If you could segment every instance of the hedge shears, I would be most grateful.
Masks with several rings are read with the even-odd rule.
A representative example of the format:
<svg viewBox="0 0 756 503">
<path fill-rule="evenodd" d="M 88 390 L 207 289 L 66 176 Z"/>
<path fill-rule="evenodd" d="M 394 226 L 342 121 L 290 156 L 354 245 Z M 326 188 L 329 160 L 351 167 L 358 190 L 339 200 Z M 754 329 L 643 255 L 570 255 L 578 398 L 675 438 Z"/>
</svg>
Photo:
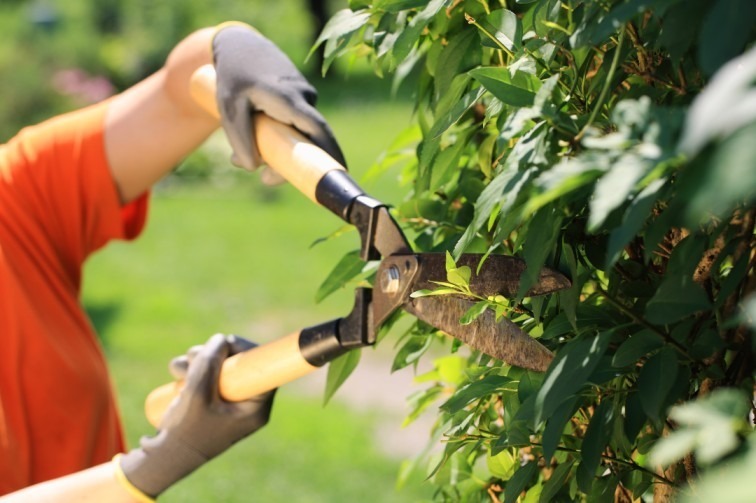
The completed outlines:
<svg viewBox="0 0 756 503">
<path fill-rule="evenodd" d="M 379 262 L 373 288 L 356 288 L 354 308 L 347 316 L 300 330 L 282 338 L 228 358 L 223 365 L 220 378 L 220 394 L 228 401 L 245 400 L 303 376 L 349 351 L 374 344 L 378 328 L 398 309 L 403 309 L 420 320 L 463 342 L 472 348 L 509 364 L 537 371 L 545 371 L 554 355 L 505 316 L 500 319 L 489 309 L 468 324 L 460 325 L 460 319 L 475 302 L 461 295 L 413 296 L 413 292 L 434 289 L 447 278 L 447 256 L 442 253 L 415 253 L 386 205 L 366 194 L 339 163 L 292 128 L 277 122 L 262 114 L 255 116 L 255 133 L 260 152 L 269 167 L 317 204 L 326 208 L 357 229 L 361 239 L 361 260 Z M 474 271 L 469 280 L 470 291 L 483 298 L 500 295 L 511 299 L 517 295 L 521 276 L 526 267 L 524 260 L 504 255 L 489 255 L 479 268 L 482 256 L 477 254 L 463 254 L 456 262 L 457 267 L 468 266 Z M 215 74 L 212 66 L 208 65 L 195 72 L 192 81 L 193 98 L 211 114 L 218 116 L 215 98 Z M 180 381 L 157 388 L 147 397 L 146 416 L 154 426 L 158 425 L 165 410 L 182 386 Z M 525 296 L 529 297 L 547 294 L 570 287 L 570 281 L 559 272 L 544 267 Z"/>
</svg>

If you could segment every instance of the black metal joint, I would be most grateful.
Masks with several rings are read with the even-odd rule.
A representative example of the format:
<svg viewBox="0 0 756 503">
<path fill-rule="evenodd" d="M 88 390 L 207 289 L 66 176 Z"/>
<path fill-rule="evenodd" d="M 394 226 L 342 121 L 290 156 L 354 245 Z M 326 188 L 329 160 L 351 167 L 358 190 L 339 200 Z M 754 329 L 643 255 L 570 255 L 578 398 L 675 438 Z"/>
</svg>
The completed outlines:
<svg viewBox="0 0 756 503">
<path fill-rule="evenodd" d="M 341 344 L 338 337 L 339 318 L 316 326 L 305 328 L 300 332 L 299 343 L 300 354 L 309 363 L 314 366 L 319 367 L 339 356 L 347 351 Z"/>
<path fill-rule="evenodd" d="M 378 216 L 381 208 L 386 208 L 385 204 L 367 195 L 362 195 L 355 198 L 349 212 L 347 221 L 356 227 L 360 235 L 362 245 L 361 250 L 361 259 L 365 261 L 373 260 L 377 260 L 381 258 L 381 254 L 374 246 Z"/>
<path fill-rule="evenodd" d="M 326 173 L 319 181 L 316 187 L 315 195 L 318 203 L 325 207 L 347 222 L 352 204 L 357 197 L 363 195 L 364 191 L 358 186 L 346 171 L 335 169 Z"/>
<path fill-rule="evenodd" d="M 359 288 L 355 290 L 355 301 L 354 306 L 349 315 L 342 319 L 338 320 L 338 335 L 341 345 L 345 349 L 350 349 L 374 344 L 376 340 L 372 317 L 372 309 L 369 308 L 372 301 L 372 290 L 367 288 Z"/>
</svg>

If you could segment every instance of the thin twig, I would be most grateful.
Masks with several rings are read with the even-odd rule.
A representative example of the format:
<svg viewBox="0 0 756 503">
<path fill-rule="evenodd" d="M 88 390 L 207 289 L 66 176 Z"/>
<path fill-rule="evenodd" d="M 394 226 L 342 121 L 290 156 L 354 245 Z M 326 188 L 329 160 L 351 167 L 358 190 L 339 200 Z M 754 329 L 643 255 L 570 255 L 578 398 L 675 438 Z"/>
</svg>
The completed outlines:
<svg viewBox="0 0 756 503">
<path fill-rule="evenodd" d="M 673 487 L 677 487 L 677 484 L 673 481 L 646 468 L 632 460 L 633 459 L 627 460 L 615 457 L 605 454 L 601 454 L 601 458 L 607 461 L 631 467 L 634 469 L 638 470 L 650 475 L 660 481 Z M 565 452 L 576 453 L 581 453 L 581 450 L 577 449 L 560 446 L 556 446 L 556 450 Z M 531 442 L 530 445 L 535 446 L 541 446 L 543 444 Z"/>
<path fill-rule="evenodd" d="M 698 361 L 689 353 L 685 347 L 665 332 L 661 330 L 636 314 L 612 296 L 600 286 L 596 285 L 596 291 L 601 295 L 625 315 L 631 319 L 634 322 L 655 333 L 665 340 L 665 342 L 672 346 L 684 356 L 692 362 Z"/>
</svg>

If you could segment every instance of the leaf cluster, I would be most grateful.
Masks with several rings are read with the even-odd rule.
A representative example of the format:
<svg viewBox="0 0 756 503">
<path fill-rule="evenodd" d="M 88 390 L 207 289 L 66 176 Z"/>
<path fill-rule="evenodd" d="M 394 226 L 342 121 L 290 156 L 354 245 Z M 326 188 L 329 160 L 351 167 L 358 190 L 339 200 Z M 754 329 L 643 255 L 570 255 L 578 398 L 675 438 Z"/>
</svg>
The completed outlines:
<svg viewBox="0 0 756 503">
<path fill-rule="evenodd" d="M 379 76 L 391 72 L 396 83 L 409 79 L 416 87 L 413 129 L 403 135 L 416 154 L 401 168 L 406 196 L 396 216 L 413 233 L 416 250 L 452 252 L 448 281 L 437 290 L 416 295 L 465 293 L 465 273 L 454 267 L 453 258 L 470 251 L 518 255 L 526 261 L 519 298 L 505 303 L 516 308 L 500 311 L 557 354 L 544 376 L 450 345 L 451 355 L 436 360 L 436 370 L 420 379 L 431 387 L 413 398 L 412 418 L 440 401 L 435 437 L 446 440 L 442 456 L 425 458 L 439 500 L 470 501 L 612 501 L 677 491 L 727 459 L 752 459 L 752 427 L 746 421 L 753 393 L 754 220 L 756 216 L 756 139 L 754 5 L 748 1 L 614 0 L 501 0 L 354 0 L 327 24 L 318 42 L 325 44 L 326 66 L 338 57 L 369 58 Z M 417 323 L 401 337 L 394 368 L 414 364 L 441 335 Z M 561 270 L 572 279 L 572 288 L 544 298 L 522 298 L 544 265 Z M 478 310 L 496 306 L 490 299 L 479 299 Z"/>
</svg>

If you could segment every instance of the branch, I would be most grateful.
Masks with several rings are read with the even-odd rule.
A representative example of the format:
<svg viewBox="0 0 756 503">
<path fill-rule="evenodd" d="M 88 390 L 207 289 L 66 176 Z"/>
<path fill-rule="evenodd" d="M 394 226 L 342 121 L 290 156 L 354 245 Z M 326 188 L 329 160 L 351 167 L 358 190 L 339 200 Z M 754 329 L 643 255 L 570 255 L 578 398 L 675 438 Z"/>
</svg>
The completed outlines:
<svg viewBox="0 0 756 503">
<path fill-rule="evenodd" d="M 629 318 L 634 322 L 653 332 L 663 338 L 665 342 L 673 347 L 684 356 L 692 362 L 698 361 L 688 352 L 686 348 L 667 333 L 661 330 L 636 314 L 619 301 L 611 296 L 610 294 L 597 284 L 595 288 L 598 293 L 613 305 L 623 314 Z"/>
</svg>

